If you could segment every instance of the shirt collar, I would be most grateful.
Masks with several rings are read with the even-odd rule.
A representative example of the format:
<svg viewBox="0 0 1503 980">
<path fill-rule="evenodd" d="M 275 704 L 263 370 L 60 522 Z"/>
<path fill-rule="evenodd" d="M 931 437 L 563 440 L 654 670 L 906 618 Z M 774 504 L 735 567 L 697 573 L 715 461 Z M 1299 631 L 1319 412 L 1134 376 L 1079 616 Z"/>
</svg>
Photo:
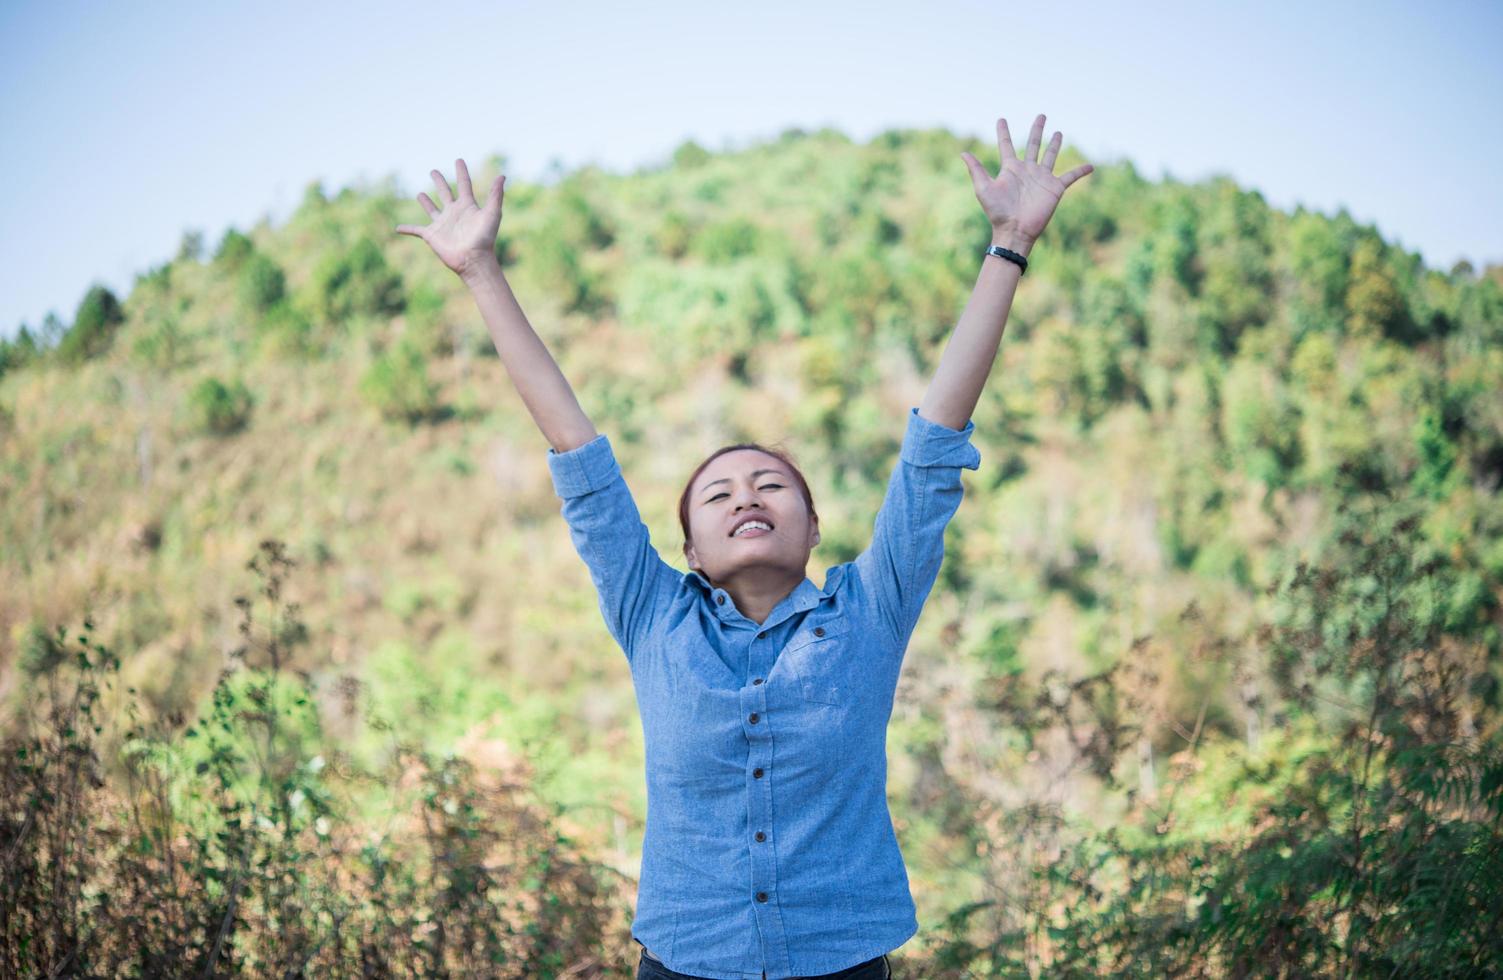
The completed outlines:
<svg viewBox="0 0 1503 980">
<path fill-rule="evenodd" d="M 778 606 L 790 605 L 792 613 L 801 613 L 813 608 L 821 602 L 832 598 L 839 585 L 845 571 L 844 566 L 837 566 L 826 571 L 824 590 L 817 587 L 807 576 Z M 694 583 L 719 618 L 724 621 L 744 617 L 734 608 L 734 603 L 724 589 L 714 587 L 700 571 L 691 569 L 684 574 L 685 579 Z"/>
</svg>

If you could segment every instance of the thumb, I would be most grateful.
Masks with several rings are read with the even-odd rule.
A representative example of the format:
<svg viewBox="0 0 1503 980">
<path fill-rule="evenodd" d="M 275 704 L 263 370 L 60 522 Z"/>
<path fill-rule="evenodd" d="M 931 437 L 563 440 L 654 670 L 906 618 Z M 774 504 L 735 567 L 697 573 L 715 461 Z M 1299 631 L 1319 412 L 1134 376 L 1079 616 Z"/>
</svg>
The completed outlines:
<svg viewBox="0 0 1503 980">
<path fill-rule="evenodd" d="M 485 209 L 491 209 L 493 205 L 499 206 L 501 197 L 504 196 L 504 187 L 505 175 L 499 175 L 492 183 L 485 205 Z"/>
<path fill-rule="evenodd" d="M 991 178 L 979 161 L 968 152 L 962 151 L 961 156 L 966 165 L 972 179 L 974 191 L 979 195 Z"/>
</svg>

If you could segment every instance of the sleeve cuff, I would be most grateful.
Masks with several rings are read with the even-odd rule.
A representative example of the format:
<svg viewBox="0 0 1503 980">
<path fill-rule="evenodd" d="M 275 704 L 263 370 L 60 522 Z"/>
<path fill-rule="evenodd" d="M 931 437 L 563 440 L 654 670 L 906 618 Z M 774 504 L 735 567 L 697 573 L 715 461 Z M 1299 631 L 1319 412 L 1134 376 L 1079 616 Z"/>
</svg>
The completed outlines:
<svg viewBox="0 0 1503 980">
<path fill-rule="evenodd" d="M 600 433 L 592 441 L 561 454 L 550 446 L 547 450 L 547 459 L 556 494 L 561 498 L 568 499 L 596 491 L 620 477 L 620 468 L 606 434 Z"/>
<path fill-rule="evenodd" d="M 970 441 L 975 428 L 973 421 L 968 419 L 963 429 L 957 431 L 927 419 L 918 414 L 918 407 L 912 407 L 899 457 L 912 465 L 932 467 L 954 467 L 978 470 L 980 463 L 980 453 Z"/>
</svg>

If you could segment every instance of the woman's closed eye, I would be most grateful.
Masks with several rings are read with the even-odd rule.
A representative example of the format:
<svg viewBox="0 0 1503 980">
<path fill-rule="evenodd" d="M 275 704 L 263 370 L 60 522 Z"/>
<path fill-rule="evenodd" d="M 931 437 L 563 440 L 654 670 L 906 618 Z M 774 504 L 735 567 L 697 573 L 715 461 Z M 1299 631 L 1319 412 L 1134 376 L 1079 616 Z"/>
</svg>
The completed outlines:
<svg viewBox="0 0 1503 980">
<path fill-rule="evenodd" d="M 713 502 L 723 496 L 728 496 L 724 491 L 713 496 L 706 501 L 706 503 Z M 782 485 L 778 484 L 768 484 L 758 489 L 765 490 L 775 488 L 782 488 Z"/>
</svg>

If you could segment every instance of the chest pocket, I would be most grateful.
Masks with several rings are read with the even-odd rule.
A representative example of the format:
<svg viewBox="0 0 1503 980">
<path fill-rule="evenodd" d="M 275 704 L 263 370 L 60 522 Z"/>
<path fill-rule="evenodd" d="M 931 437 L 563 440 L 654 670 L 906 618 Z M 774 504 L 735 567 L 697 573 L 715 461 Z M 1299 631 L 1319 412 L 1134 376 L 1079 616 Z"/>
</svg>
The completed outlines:
<svg viewBox="0 0 1503 980">
<path fill-rule="evenodd" d="M 847 618 L 833 617 L 820 620 L 808 619 L 789 642 L 780 656 L 787 659 L 793 672 L 798 678 L 801 691 L 806 700 L 833 705 L 845 704 L 849 699 L 847 688 L 851 666 L 848 660 L 851 635 Z"/>
</svg>

